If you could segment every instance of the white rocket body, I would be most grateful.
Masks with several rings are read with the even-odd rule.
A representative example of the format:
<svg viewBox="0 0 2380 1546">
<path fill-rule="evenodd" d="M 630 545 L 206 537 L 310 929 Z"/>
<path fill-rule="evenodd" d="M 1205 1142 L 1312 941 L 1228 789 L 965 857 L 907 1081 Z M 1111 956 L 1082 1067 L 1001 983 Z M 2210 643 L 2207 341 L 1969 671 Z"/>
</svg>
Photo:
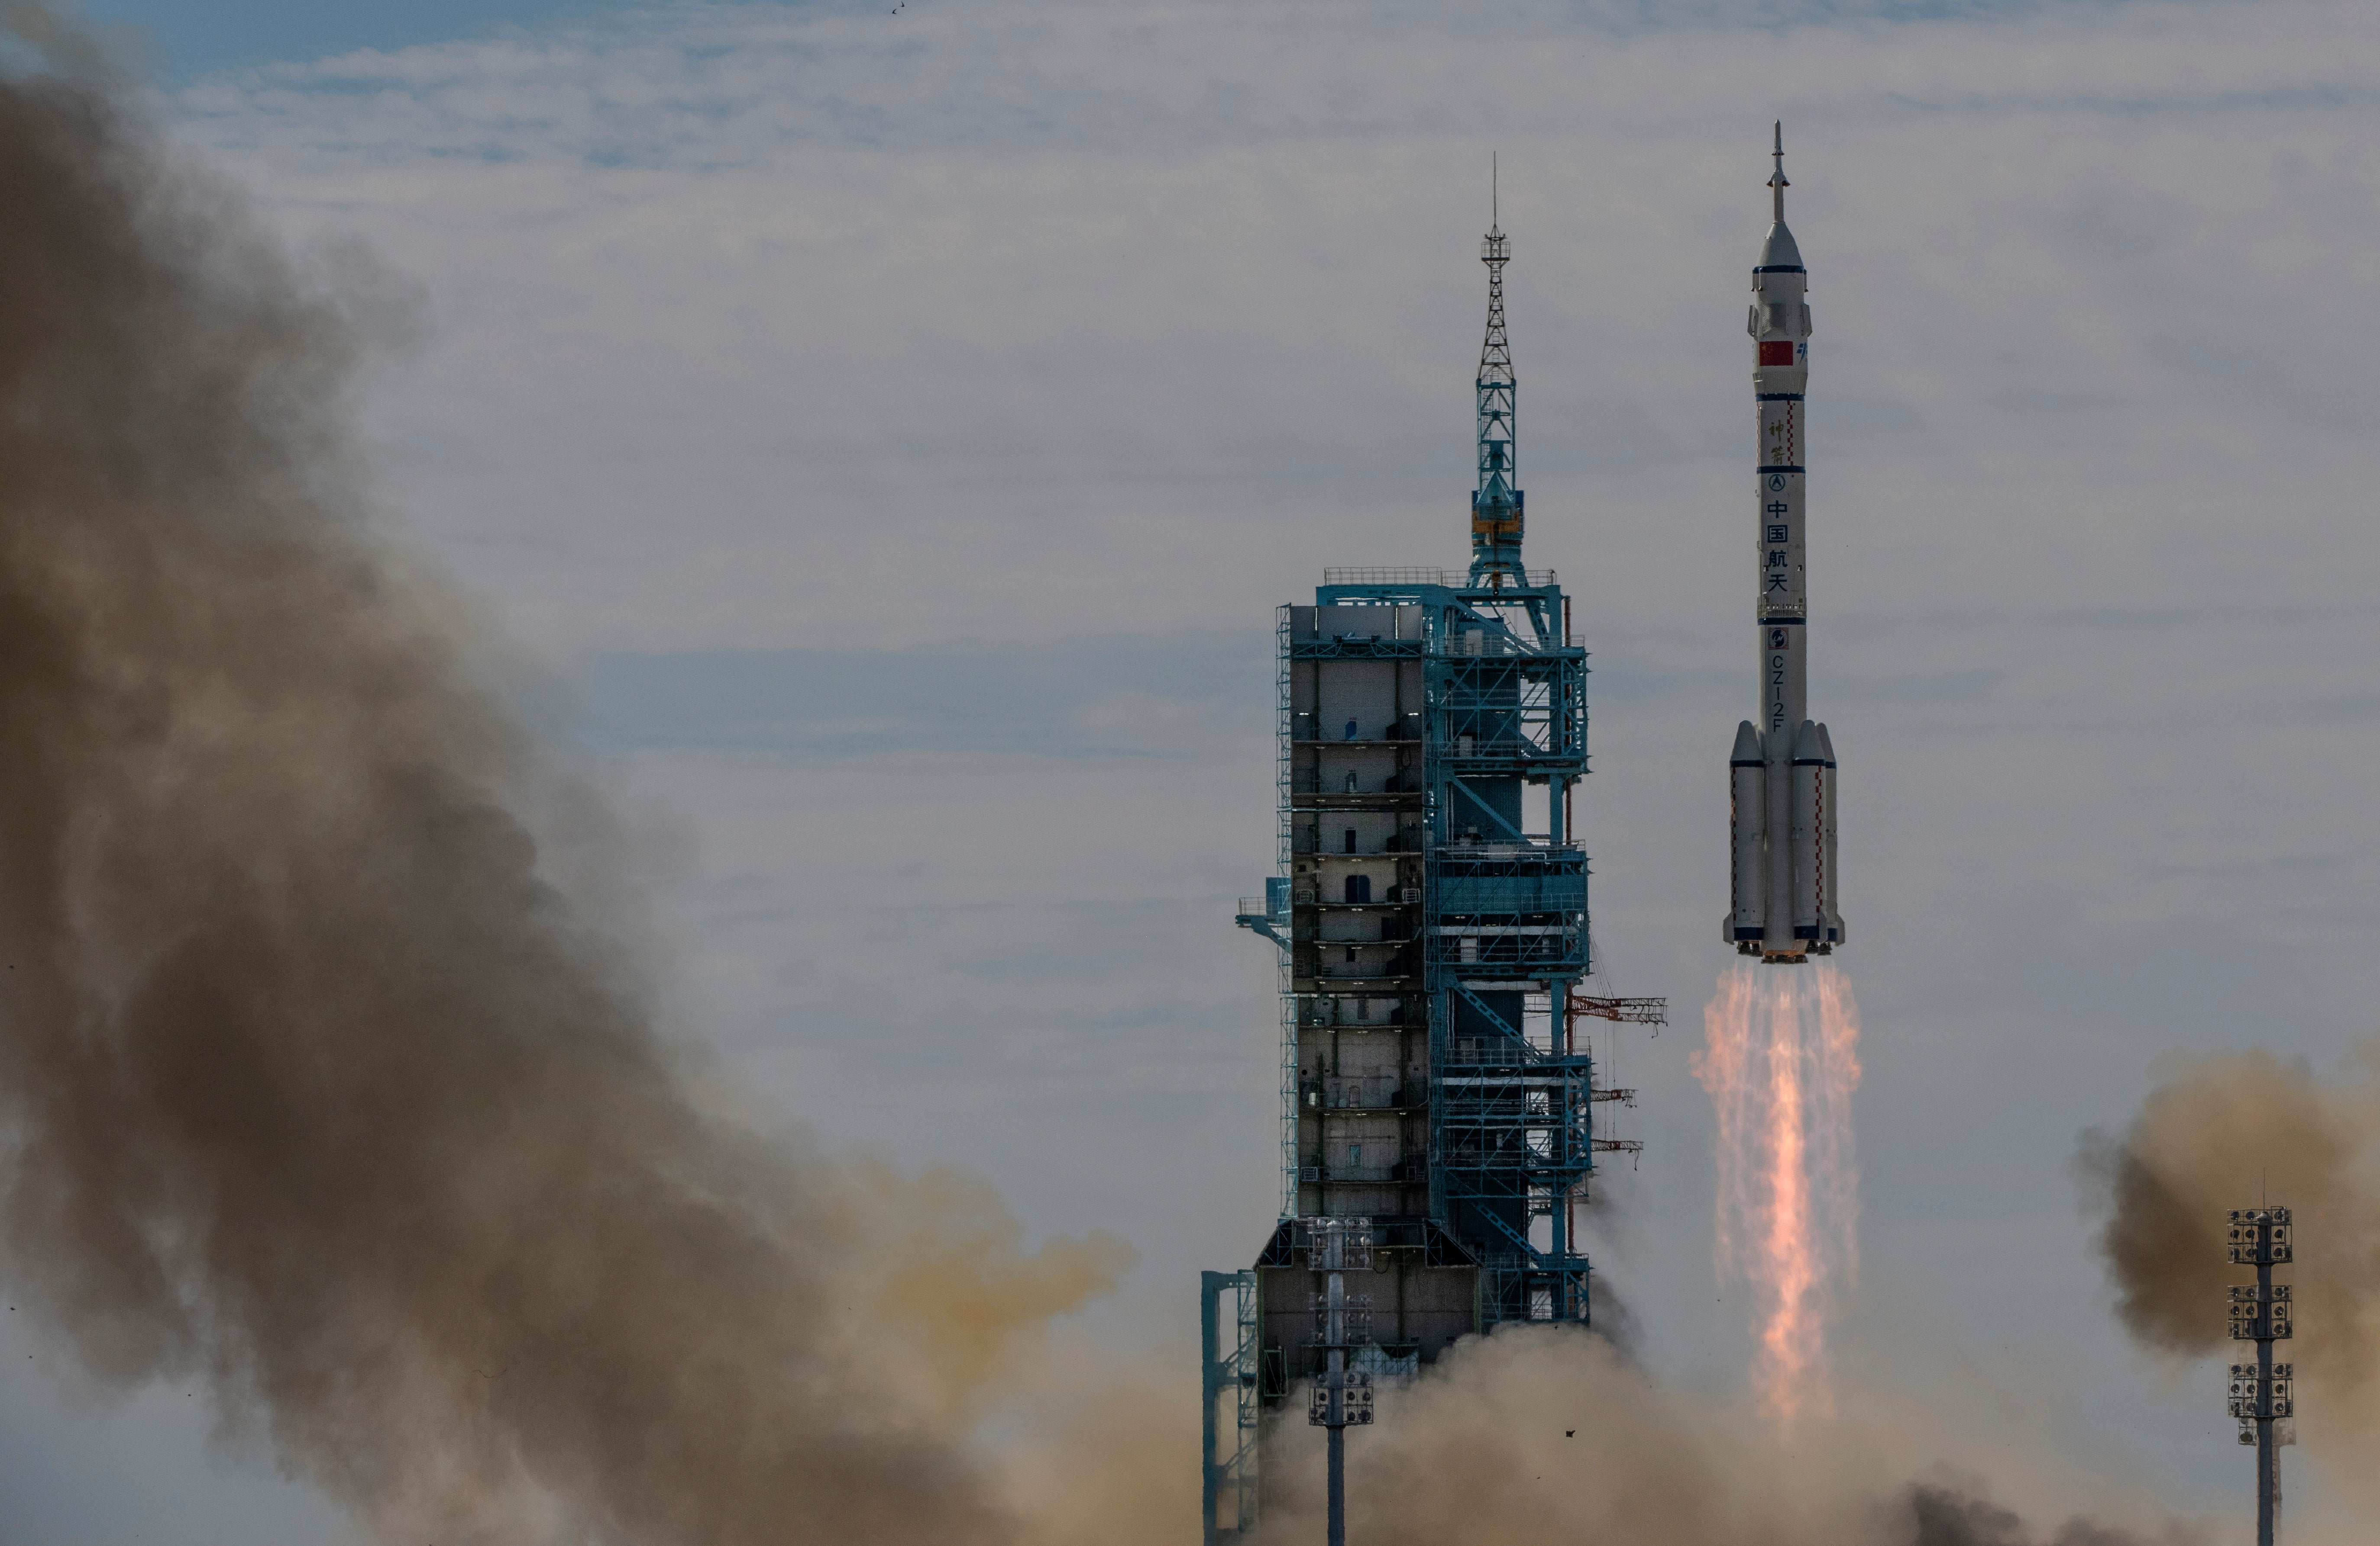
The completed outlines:
<svg viewBox="0 0 2380 1546">
<path fill-rule="evenodd" d="M 1805 296 L 1806 274 L 1794 239 L 1784 223 L 1780 133 L 1772 225 L 1754 275 L 1748 330 L 1754 339 L 1757 438 L 1755 548 L 1758 581 L 1755 614 L 1762 718 L 1741 725 L 1731 759 L 1732 894 L 1725 937 L 1742 952 L 1782 962 L 1829 952 L 1846 937 L 1836 898 L 1836 769 L 1828 728 L 1807 719 L 1807 592 L 1803 417 L 1812 321 Z"/>
</svg>

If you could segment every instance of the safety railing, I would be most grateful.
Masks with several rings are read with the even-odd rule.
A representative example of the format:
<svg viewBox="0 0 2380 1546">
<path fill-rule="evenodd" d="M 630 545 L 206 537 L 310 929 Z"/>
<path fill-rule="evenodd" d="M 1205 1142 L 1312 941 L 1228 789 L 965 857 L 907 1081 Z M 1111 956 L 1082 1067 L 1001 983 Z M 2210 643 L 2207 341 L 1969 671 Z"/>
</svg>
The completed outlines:
<svg viewBox="0 0 2380 1546">
<path fill-rule="evenodd" d="M 1365 567 L 1325 568 L 1323 583 L 1326 586 L 1429 586 L 1458 589 L 1472 588 L 1469 572 L 1426 566 L 1372 566 Z M 1524 576 L 1527 588 L 1548 586 L 1558 583 L 1556 570 L 1526 570 Z"/>
</svg>

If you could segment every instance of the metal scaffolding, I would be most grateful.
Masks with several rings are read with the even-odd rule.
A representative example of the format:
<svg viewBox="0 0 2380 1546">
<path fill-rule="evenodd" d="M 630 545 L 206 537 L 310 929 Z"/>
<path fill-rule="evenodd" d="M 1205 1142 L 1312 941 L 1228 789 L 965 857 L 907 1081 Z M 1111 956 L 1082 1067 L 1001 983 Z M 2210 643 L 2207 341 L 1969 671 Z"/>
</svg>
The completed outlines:
<svg viewBox="0 0 2380 1546">
<path fill-rule="evenodd" d="M 1236 921 L 1276 945 L 1280 979 L 1280 1221 L 1248 1273 L 1205 1274 L 1205 1521 L 1208 1546 L 1249 1535 L 1259 1509 L 1258 1425 L 1302 1379 L 1334 1435 L 1353 1416 L 1354 1392 L 1412 1374 L 1460 1337 L 1511 1321 L 1586 1323 L 1590 1266 L 1572 1220 L 1601 1154 L 1642 1149 L 1601 1131 L 1598 1113 L 1633 1092 L 1601 1088 L 1580 1019 L 1661 1024 L 1662 1000 L 1595 997 L 1578 991 L 1594 964 L 1588 924 L 1589 860 L 1571 829 L 1571 793 L 1587 771 L 1586 658 L 1556 574 L 1522 565 L 1523 497 L 1515 480 L 1516 394 L 1501 284 L 1511 242 L 1492 224 L 1481 251 L 1490 277 L 1488 324 L 1476 383 L 1478 456 L 1470 568 L 1328 569 L 1312 604 L 1281 607 L 1276 616 L 1277 871 Z M 1347 1293 L 1352 1229 L 1365 1239 L 1366 1287 Z M 1222 1309 L 1228 1289 L 1239 1318 L 1227 1347 Z"/>
<path fill-rule="evenodd" d="M 1411 1001 L 1428 1031 L 1428 1090 L 1403 1093 L 1427 1137 L 1419 1166 L 1402 1167 L 1428 1217 L 1469 1250 L 1481 1274 L 1477 1314 L 1483 1326 L 1504 1320 L 1585 1320 L 1588 1261 L 1577 1248 L 1570 1214 L 1601 1153 L 1638 1147 L 1597 1134 L 1596 1107 L 1627 1093 L 1597 1089 L 1594 1057 L 1569 1032 L 1574 986 L 1592 968 L 1587 921 L 1588 858 L 1564 830 L 1570 785 L 1586 773 L 1585 650 L 1566 634 L 1567 600 L 1550 572 L 1501 576 L 1482 586 L 1435 571 L 1331 572 L 1317 595 L 1317 612 L 1358 627 L 1291 629 L 1286 644 L 1292 676 L 1302 661 L 1418 658 L 1424 699 L 1409 724 L 1420 752 L 1418 774 L 1392 794 L 1417 813 L 1423 886 L 1399 894 L 1396 918 L 1382 934 L 1400 947 L 1377 961 L 1335 964 Z M 1316 1211 L 1329 1211 L 1329 1166 L 1309 1147 L 1301 1173 L 1322 1190 L 1302 1194 Z M 1327 990 L 1333 964 L 1318 960 L 1312 977 L 1292 969 L 1292 994 Z M 1524 787 L 1547 791 L 1534 826 L 1522 816 Z M 1307 928 L 1301 892 L 1292 908 L 1297 937 Z M 1379 629 L 1361 625 L 1372 616 L 1413 621 Z M 1328 905 L 1315 900 L 1317 935 Z"/>
<path fill-rule="evenodd" d="M 1202 1368 L 1203 1528 L 1208 1541 L 1248 1531 L 1257 1518 L 1257 1441 L 1261 1402 L 1257 1274 L 1245 1270 L 1230 1273 L 1205 1272 L 1201 1274 Z M 1224 1443 L 1221 1408 L 1228 1403 L 1232 1424 L 1229 1445 Z M 1227 1296 L 1233 1306 L 1233 1319 L 1227 1325 L 1221 1309 Z"/>
</svg>

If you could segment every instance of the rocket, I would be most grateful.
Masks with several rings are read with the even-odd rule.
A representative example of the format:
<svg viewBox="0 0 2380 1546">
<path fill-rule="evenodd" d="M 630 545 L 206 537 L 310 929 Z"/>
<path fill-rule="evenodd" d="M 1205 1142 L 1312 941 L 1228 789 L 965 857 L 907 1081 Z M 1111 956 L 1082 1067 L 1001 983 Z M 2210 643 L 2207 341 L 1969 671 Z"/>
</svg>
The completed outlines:
<svg viewBox="0 0 2380 1546">
<path fill-rule="evenodd" d="M 1845 942 L 1846 931 L 1837 905 L 1835 756 L 1827 727 L 1807 718 L 1806 688 L 1809 611 L 1807 596 L 1803 408 L 1812 324 L 1803 260 L 1785 221 L 1780 121 L 1776 129 L 1772 223 L 1754 273 L 1748 330 L 1754 341 L 1757 436 L 1755 550 L 1758 580 L 1755 609 L 1762 718 L 1741 722 L 1730 758 L 1731 827 L 1731 907 L 1723 935 L 1740 952 L 1775 963 L 1799 962 Z"/>
</svg>

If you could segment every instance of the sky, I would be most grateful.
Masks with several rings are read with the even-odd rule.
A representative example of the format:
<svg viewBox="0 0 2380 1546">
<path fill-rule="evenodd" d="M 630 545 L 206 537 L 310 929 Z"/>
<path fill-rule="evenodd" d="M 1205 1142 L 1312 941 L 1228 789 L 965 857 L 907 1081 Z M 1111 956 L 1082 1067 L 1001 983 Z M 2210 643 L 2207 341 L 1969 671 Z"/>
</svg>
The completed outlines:
<svg viewBox="0 0 2380 1546">
<path fill-rule="evenodd" d="M 328 57 L 364 49 L 385 50 L 512 35 L 620 9 L 575 0 L 509 0 L 492 5 L 466 0 L 417 0 L 403 6 L 366 4 L 363 0 L 251 0 L 240 5 L 181 4 L 172 0 L 90 0 L 78 6 L 61 7 L 120 44 L 145 71 L 172 85 L 214 73 Z"/>
<path fill-rule="evenodd" d="M 2177 1371 L 2132 1351 L 2112 1321 L 2072 1164 L 2082 1131 L 2123 1125 L 2173 1053 L 2261 1045 L 2327 1069 L 2380 1029 L 2370 966 L 2380 873 L 2368 798 L 2380 737 L 2368 323 L 2380 285 L 2380 15 L 2356 3 L 2119 0 L 2070 6 L 911 2 L 907 6 L 88 5 L 94 23 L 144 30 L 161 111 L 188 153 L 248 192 L 298 248 L 386 303 L 364 415 L 384 525 L 452 569 L 518 656 L 528 709 L 581 743 L 638 827 L 675 954 L 668 1002 L 750 1101 L 839 1142 L 980 1169 L 1038 1231 L 1117 1230 L 1142 1262 L 1089 1334 L 1194 1358 L 1196 1271 L 1245 1263 L 1274 1212 L 1272 948 L 1230 925 L 1271 864 L 1270 619 L 1336 564 L 1463 562 L 1490 152 L 1499 158 L 1531 562 L 1559 570 L 1591 651 L 1594 772 L 1579 799 L 1606 986 L 1670 997 L 1672 1026 L 1606 1047 L 1644 1159 L 1606 1178 L 1597 1253 L 1661 1377 L 1699 1391 L 1741 1388 L 1748 1343 L 1711 1277 L 1711 1114 L 1686 1065 L 1724 949 L 1727 749 L 1750 705 L 1746 273 L 1767 223 L 1769 123 L 1784 119 L 1791 222 L 1811 272 L 1811 698 L 1840 755 L 1843 956 L 1864 1012 L 1863 1285 L 1840 1334 L 1844 1369 L 1885 1390 L 1958 1395 L 1986 1422 L 2196 1512 L 2233 1507 L 2246 1490 L 2212 1365 Z M 1 1541 L 334 1540 L 336 1519 L 171 1391 L 102 1408 L 35 1349 L 11 1346 L 0 1395 Z"/>
</svg>

